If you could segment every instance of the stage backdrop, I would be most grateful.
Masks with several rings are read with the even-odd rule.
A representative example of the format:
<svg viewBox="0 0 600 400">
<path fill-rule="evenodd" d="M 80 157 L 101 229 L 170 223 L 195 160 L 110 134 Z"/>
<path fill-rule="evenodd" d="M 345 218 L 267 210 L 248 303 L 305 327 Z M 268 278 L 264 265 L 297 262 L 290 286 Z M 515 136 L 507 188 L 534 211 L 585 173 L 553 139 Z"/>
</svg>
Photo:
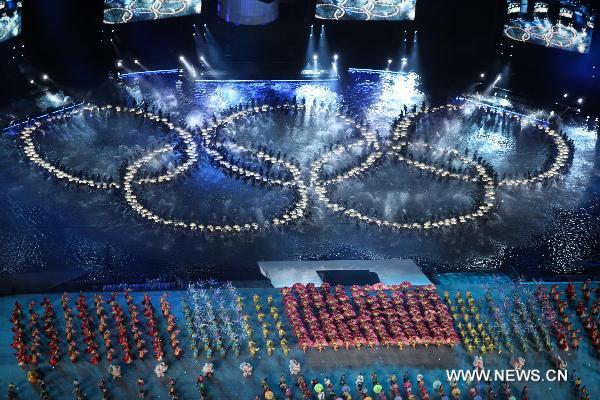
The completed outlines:
<svg viewBox="0 0 600 400">
<path fill-rule="evenodd" d="M 115 24 L 140 21 L 151 20 L 195 14 L 201 12 L 201 0 L 105 0 L 104 22 L 110 24 Z"/>
<path fill-rule="evenodd" d="M 21 30 L 21 9 L 22 5 L 21 1 L 9 0 L 0 0 L 0 42 L 8 40 L 20 34 Z"/>
<path fill-rule="evenodd" d="M 279 15 L 279 0 L 264 1 L 258 0 L 219 0 L 218 15 L 224 20 L 239 25 L 263 25 L 275 21 Z"/>
<path fill-rule="evenodd" d="M 414 20 L 416 0 L 317 0 L 315 16 L 320 19 L 335 20 L 393 21 L 410 20 Z"/>
<path fill-rule="evenodd" d="M 504 29 L 504 36 L 518 41 L 583 53 L 590 52 L 595 17 L 594 12 L 586 2 L 574 0 L 553 0 L 541 1 L 519 0 L 508 0 L 507 4 L 508 10 L 507 19 Z"/>
</svg>

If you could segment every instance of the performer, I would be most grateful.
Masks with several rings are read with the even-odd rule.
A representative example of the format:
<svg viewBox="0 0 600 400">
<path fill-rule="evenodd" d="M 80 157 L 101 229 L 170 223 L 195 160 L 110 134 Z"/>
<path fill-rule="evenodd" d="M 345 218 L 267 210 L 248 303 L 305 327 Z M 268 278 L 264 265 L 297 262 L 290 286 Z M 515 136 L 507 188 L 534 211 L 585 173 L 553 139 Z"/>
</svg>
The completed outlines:
<svg viewBox="0 0 600 400">
<path fill-rule="evenodd" d="M 138 387 L 138 398 L 142 399 L 143 398 L 145 397 L 145 393 L 144 388 L 145 383 L 143 379 L 143 378 L 139 377 L 137 381 Z"/>
</svg>

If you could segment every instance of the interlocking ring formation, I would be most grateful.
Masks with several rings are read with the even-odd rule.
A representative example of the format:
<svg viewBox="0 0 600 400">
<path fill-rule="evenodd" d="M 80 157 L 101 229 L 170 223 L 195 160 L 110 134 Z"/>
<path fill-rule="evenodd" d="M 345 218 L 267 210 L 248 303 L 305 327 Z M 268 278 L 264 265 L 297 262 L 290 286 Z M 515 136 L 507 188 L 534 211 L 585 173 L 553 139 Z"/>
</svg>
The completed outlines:
<svg viewBox="0 0 600 400">
<path fill-rule="evenodd" d="M 266 115 L 273 112 L 300 112 L 310 110 L 318 113 L 329 112 L 329 108 L 315 104 L 309 107 L 303 103 L 290 102 L 274 106 L 247 104 L 231 108 L 219 118 L 215 117 L 194 132 L 178 127 L 168 119 L 139 108 L 107 105 L 99 106 L 88 104 L 26 125 L 19 134 L 25 155 L 30 161 L 60 181 L 97 190 L 113 190 L 123 195 L 126 203 L 135 214 L 147 221 L 164 226 L 192 232 L 237 234 L 293 224 L 307 217 L 310 202 L 309 189 L 315 198 L 333 212 L 360 223 L 396 230 L 411 230 L 416 231 L 438 229 L 476 221 L 488 215 L 494 208 L 498 187 L 513 187 L 545 182 L 555 178 L 565 171 L 573 155 L 566 137 L 547 127 L 531 124 L 537 132 L 547 136 L 552 147 L 552 156 L 538 172 L 517 178 L 498 179 L 491 167 L 479 158 L 448 148 L 436 148 L 430 144 L 417 141 L 412 137 L 420 120 L 437 112 L 452 116 L 462 114 L 466 104 L 434 107 L 408 113 L 393 124 L 390 137 L 385 139 L 370 130 L 368 126 L 339 110 L 334 113 L 336 119 L 357 132 L 357 138 L 353 142 L 334 145 L 311 164 L 307 176 L 299 164 L 262 147 L 254 148 L 242 145 L 221 134 L 224 128 L 235 126 L 236 122 L 248 117 Z M 87 174 L 79 176 L 44 159 L 37 149 L 35 140 L 36 132 L 47 123 L 66 120 L 76 115 L 92 116 L 101 112 L 129 115 L 148 120 L 176 138 L 176 144 L 167 144 L 146 152 L 125 166 L 120 182 L 92 178 Z M 138 189 L 148 186 L 175 182 L 197 165 L 199 158 L 199 144 L 215 166 L 244 182 L 255 182 L 265 186 L 280 187 L 291 191 L 293 200 L 282 213 L 261 222 L 252 220 L 243 223 L 219 225 L 206 221 L 177 219 L 164 217 L 142 204 L 137 194 Z M 334 202 L 331 198 L 331 192 L 335 186 L 345 181 L 359 179 L 386 159 L 392 159 L 427 174 L 468 183 L 479 187 L 479 196 L 472 209 L 464 214 L 427 221 L 420 220 L 399 222 L 370 215 Z M 324 169 L 328 162 L 338 160 L 344 155 L 358 151 L 365 152 L 361 162 L 332 176 L 325 176 Z M 141 172 L 151 161 L 176 151 L 182 154 L 178 164 L 165 171 L 145 175 Z M 460 170 L 422 160 L 416 161 L 411 153 L 413 149 L 440 152 L 448 159 L 464 166 Z M 503 113 L 503 118 L 510 118 L 521 125 L 531 123 L 518 115 Z M 495 108 L 479 106 L 481 112 L 499 114 Z M 268 166 L 266 173 L 256 165 Z M 255 164 L 241 162 L 242 158 Z"/>
<path fill-rule="evenodd" d="M 87 112 L 91 115 L 103 111 L 132 114 L 150 121 L 158 126 L 176 133 L 186 147 L 185 154 L 186 160 L 179 166 L 172 171 L 158 176 L 141 178 L 138 183 L 154 183 L 167 182 L 188 171 L 190 167 L 197 162 L 197 146 L 189 132 L 177 127 L 165 118 L 134 108 L 108 105 L 98 106 L 88 104 L 79 108 L 75 108 L 70 111 L 48 117 L 44 122 L 37 121 L 21 130 L 20 137 L 24 145 L 23 150 L 28 159 L 36 165 L 42 168 L 59 180 L 78 185 L 86 186 L 93 189 L 119 189 L 120 185 L 111 179 L 107 181 L 93 178 L 87 173 L 81 176 L 77 176 L 46 160 L 40 155 L 36 147 L 34 137 L 35 133 L 45 124 L 57 121 L 64 121 L 76 115 Z"/>
<path fill-rule="evenodd" d="M 406 119 L 398 124 L 393 131 L 392 144 L 385 152 L 374 146 L 375 151 L 368 156 L 361 164 L 346 171 L 333 178 L 326 180 L 319 179 L 324 164 L 334 157 L 339 155 L 360 144 L 359 141 L 353 144 L 339 146 L 323 156 L 313 164 L 311 172 L 311 179 L 320 200 L 332 211 L 343 215 L 358 222 L 399 230 L 426 230 L 450 226 L 475 220 L 489 213 L 494 206 L 495 198 L 495 186 L 492 178 L 484 166 L 474 160 L 462 155 L 456 150 L 449 150 L 448 155 L 459 160 L 474 169 L 477 177 L 454 174 L 444 169 L 428 164 L 412 161 L 402 155 L 402 150 L 409 145 L 408 139 L 411 122 L 426 112 L 434 112 L 445 107 L 440 107 L 427 110 L 421 113 L 412 113 L 407 115 Z M 401 223 L 368 215 L 352 208 L 345 207 L 332 201 L 329 196 L 330 188 L 345 180 L 358 178 L 378 164 L 386 155 L 396 157 L 396 159 L 416 168 L 437 175 L 481 184 L 484 194 L 480 202 L 471 213 L 455 217 L 431 221 L 419 222 L 407 222 Z"/>
</svg>

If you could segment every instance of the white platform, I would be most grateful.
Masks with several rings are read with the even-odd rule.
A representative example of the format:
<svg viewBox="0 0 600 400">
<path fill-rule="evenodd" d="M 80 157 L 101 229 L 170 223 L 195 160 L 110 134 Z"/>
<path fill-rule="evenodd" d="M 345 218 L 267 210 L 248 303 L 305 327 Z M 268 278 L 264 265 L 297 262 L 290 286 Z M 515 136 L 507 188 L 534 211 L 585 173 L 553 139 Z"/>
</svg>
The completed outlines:
<svg viewBox="0 0 600 400">
<path fill-rule="evenodd" d="M 262 261 L 258 262 L 261 273 L 270 280 L 273 286 L 277 288 L 289 286 L 297 283 L 321 285 L 322 281 L 316 271 L 331 270 L 367 270 L 377 274 L 381 282 L 387 285 L 397 284 L 407 281 L 415 285 L 427 285 L 432 283 L 412 260 L 400 259 L 387 259 L 385 260 L 341 260 L 319 261 Z"/>
</svg>

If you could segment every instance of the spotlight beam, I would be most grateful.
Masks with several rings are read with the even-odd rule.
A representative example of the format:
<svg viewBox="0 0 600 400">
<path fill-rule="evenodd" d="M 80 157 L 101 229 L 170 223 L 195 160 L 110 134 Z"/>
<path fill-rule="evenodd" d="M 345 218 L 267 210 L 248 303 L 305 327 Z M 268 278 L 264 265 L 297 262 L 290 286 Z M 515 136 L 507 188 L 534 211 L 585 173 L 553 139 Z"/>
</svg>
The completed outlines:
<svg viewBox="0 0 600 400">
<path fill-rule="evenodd" d="M 183 55 L 179 57 L 179 60 L 184 66 L 189 75 L 193 78 L 197 78 L 197 73 L 194 67 L 187 61 Z"/>
</svg>

